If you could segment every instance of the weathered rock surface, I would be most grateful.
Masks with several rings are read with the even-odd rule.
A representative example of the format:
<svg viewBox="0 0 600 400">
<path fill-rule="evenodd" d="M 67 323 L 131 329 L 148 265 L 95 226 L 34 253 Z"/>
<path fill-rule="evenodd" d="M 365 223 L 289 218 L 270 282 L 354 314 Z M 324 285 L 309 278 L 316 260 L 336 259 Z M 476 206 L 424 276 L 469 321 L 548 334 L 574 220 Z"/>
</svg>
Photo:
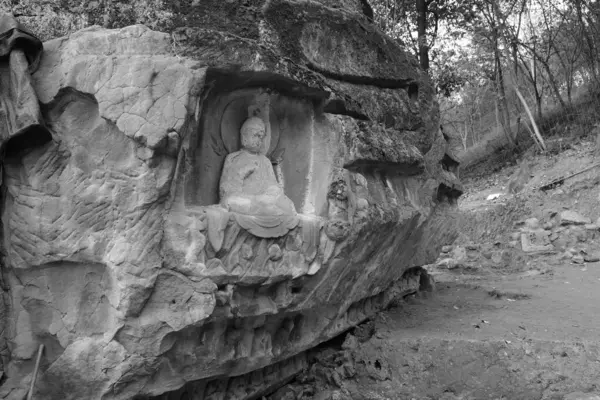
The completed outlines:
<svg viewBox="0 0 600 400">
<path fill-rule="evenodd" d="M 584 217 L 578 213 L 572 210 L 566 210 L 560 213 L 561 225 L 580 225 L 591 224 L 591 219 Z"/>
<path fill-rule="evenodd" d="M 6 150 L 3 207 L 3 283 L 8 288 L 3 319 L 4 363 L 8 380 L 0 391 L 7 399 L 21 397 L 29 381 L 39 344 L 46 346 L 35 396 L 48 399 L 129 399 L 163 395 L 167 398 L 253 398 L 272 389 L 306 366 L 305 351 L 357 324 L 386 306 L 396 295 L 419 288 L 418 267 L 435 261 L 441 247 L 455 240 L 455 201 L 462 189 L 452 169 L 443 163 L 448 145 L 437 127 L 437 108 L 431 85 L 412 58 L 370 24 L 354 2 L 340 2 L 338 10 L 318 2 L 267 1 L 252 19 L 239 24 L 239 32 L 220 25 L 220 13 L 204 27 L 180 27 L 171 34 L 152 31 L 141 25 L 112 30 L 93 27 L 44 43 L 44 54 L 30 79 L 48 135 L 31 147 L 2 134 Z M 298 213 L 298 221 L 282 234 L 257 236 L 250 233 L 236 212 L 219 206 L 219 185 L 226 156 L 241 149 L 239 129 L 250 115 L 265 120 L 270 143 L 264 155 L 272 161 L 281 188 Z M 196 2 L 190 15 L 203 16 L 205 2 Z M 261 214 L 263 225 L 273 222 Z"/>
</svg>

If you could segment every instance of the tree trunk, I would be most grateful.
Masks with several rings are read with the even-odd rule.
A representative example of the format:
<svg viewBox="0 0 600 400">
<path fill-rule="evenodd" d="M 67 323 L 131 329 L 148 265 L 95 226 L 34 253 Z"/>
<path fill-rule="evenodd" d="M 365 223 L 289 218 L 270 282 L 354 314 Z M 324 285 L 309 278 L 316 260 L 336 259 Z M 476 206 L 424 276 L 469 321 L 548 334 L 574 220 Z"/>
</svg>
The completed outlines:
<svg viewBox="0 0 600 400">
<path fill-rule="evenodd" d="M 516 147 L 516 142 L 510 124 L 510 111 L 506 95 L 504 78 L 504 74 L 502 66 L 501 51 L 499 47 L 500 43 L 500 25 L 502 22 L 502 18 L 498 4 L 496 0 L 491 1 L 493 22 L 492 29 L 494 52 L 495 65 L 496 69 L 496 87 L 498 99 L 497 104 L 498 103 L 500 122 L 511 147 Z"/>
<path fill-rule="evenodd" d="M 582 33 L 585 39 L 588 48 L 586 54 L 590 70 L 596 83 L 599 81 L 597 72 L 597 68 L 596 47 L 594 41 L 586 28 L 586 24 L 584 20 L 582 8 L 582 4 L 581 0 L 575 0 L 574 3 Z"/>
<path fill-rule="evenodd" d="M 548 80 L 556 98 L 559 102 L 564 110 L 568 110 L 568 107 L 561 95 L 555 78 L 552 72 L 548 63 L 543 60 L 538 58 L 545 70 L 547 74 Z"/>
<path fill-rule="evenodd" d="M 510 122 L 510 112 L 506 95 L 502 65 L 497 40 L 496 45 L 494 50 L 497 73 L 497 79 L 496 86 L 498 99 L 499 117 L 502 127 L 506 136 L 509 141 L 509 144 L 513 147 L 517 145 L 511 129 Z"/>
<path fill-rule="evenodd" d="M 535 142 L 540 146 L 541 150 L 545 152 L 547 149 L 545 143 L 543 139 L 533 116 L 524 98 L 515 83 L 514 88 L 516 93 L 519 99 L 522 103 L 529 118 L 532 125 L 533 129 L 532 135 Z"/>
<path fill-rule="evenodd" d="M 426 71 L 429 69 L 429 50 L 427 40 L 427 34 L 426 32 L 427 28 L 428 0 L 416 0 L 417 22 L 418 43 L 419 53 L 419 61 L 422 68 Z"/>
<path fill-rule="evenodd" d="M 536 112 L 538 121 L 542 121 L 543 114 L 542 107 L 542 96 L 537 93 L 537 89 L 536 92 L 535 96 L 536 102 Z"/>
<path fill-rule="evenodd" d="M 536 103 L 536 112 L 538 121 L 542 121 L 543 112 L 542 109 L 542 98 L 543 98 L 542 94 L 538 88 L 538 82 L 537 84 L 538 79 L 537 68 L 536 57 L 532 57 L 531 62 L 531 66 L 533 82 L 533 86 Z M 535 47 L 535 42 L 534 45 Z"/>
<path fill-rule="evenodd" d="M 519 72 L 519 64 L 518 53 L 517 42 L 513 41 L 511 44 L 511 48 L 512 52 L 511 53 L 513 61 L 513 65 L 514 83 L 518 82 Z M 515 102 L 516 120 L 516 132 L 515 136 L 518 136 L 518 132 L 520 131 L 521 123 L 521 109 L 518 102 Z M 505 40 L 507 42 L 506 37 Z"/>
</svg>

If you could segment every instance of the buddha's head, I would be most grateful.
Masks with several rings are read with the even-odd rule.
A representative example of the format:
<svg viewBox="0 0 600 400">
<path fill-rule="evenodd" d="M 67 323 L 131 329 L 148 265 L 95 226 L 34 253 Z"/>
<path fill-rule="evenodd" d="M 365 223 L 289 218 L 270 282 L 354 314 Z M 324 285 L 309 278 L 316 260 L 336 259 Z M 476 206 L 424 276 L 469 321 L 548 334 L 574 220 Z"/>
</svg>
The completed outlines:
<svg viewBox="0 0 600 400">
<path fill-rule="evenodd" d="M 259 117 L 251 117 L 245 121 L 240 130 L 242 147 L 248 151 L 258 154 L 265 154 L 267 149 L 266 142 L 265 144 L 267 134 L 264 122 Z"/>
</svg>

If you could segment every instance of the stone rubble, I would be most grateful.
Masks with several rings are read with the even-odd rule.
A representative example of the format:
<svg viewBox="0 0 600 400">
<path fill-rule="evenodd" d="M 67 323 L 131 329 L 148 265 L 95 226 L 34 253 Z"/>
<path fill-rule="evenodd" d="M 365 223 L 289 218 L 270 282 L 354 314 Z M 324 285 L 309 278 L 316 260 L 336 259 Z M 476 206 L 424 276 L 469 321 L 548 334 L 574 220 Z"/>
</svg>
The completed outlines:
<svg viewBox="0 0 600 400">
<path fill-rule="evenodd" d="M 562 399 L 565 400 L 600 400 L 600 395 L 599 393 L 595 393 L 597 394 L 592 393 L 575 392 L 567 395 Z"/>
<path fill-rule="evenodd" d="M 509 233 L 497 244 L 474 245 L 470 244 L 450 246 L 444 246 L 436 263 L 438 267 L 450 269 L 463 268 L 477 268 L 483 265 L 490 264 L 496 266 L 503 264 L 503 258 L 512 258 L 514 254 L 510 255 L 512 250 L 522 255 L 550 255 L 555 254 L 560 259 L 569 261 L 575 264 L 595 263 L 600 261 L 600 252 L 595 244 L 595 240 L 600 239 L 600 217 L 592 223 L 592 219 L 572 210 L 565 210 L 559 213 L 554 211 L 547 214 L 543 221 L 533 217 L 518 222 L 515 227 L 515 231 Z M 476 251 L 478 246 L 482 251 Z"/>
</svg>

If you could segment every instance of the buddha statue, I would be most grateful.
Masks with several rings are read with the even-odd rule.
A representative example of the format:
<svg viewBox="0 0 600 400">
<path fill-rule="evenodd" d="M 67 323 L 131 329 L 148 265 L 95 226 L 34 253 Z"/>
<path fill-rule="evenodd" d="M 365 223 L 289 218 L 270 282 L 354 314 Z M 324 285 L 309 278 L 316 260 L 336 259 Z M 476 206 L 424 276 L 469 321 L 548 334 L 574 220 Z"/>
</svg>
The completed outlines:
<svg viewBox="0 0 600 400">
<path fill-rule="evenodd" d="M 239 224 L 256 236 L 263 237 L 278 237 L 284 235 L 298 224 L 298 217 L 293 203 L 284 193 L 277 179 L 271 162 L 266 155 L 270 143 L 264 122 L 259 117 L 251 117 L 245 121 L 240 130 L 242 149 L 230 154 L 226 157 L 220 181 L 220 204 L 229 211 L 234 213 Z"/>
</svg>

